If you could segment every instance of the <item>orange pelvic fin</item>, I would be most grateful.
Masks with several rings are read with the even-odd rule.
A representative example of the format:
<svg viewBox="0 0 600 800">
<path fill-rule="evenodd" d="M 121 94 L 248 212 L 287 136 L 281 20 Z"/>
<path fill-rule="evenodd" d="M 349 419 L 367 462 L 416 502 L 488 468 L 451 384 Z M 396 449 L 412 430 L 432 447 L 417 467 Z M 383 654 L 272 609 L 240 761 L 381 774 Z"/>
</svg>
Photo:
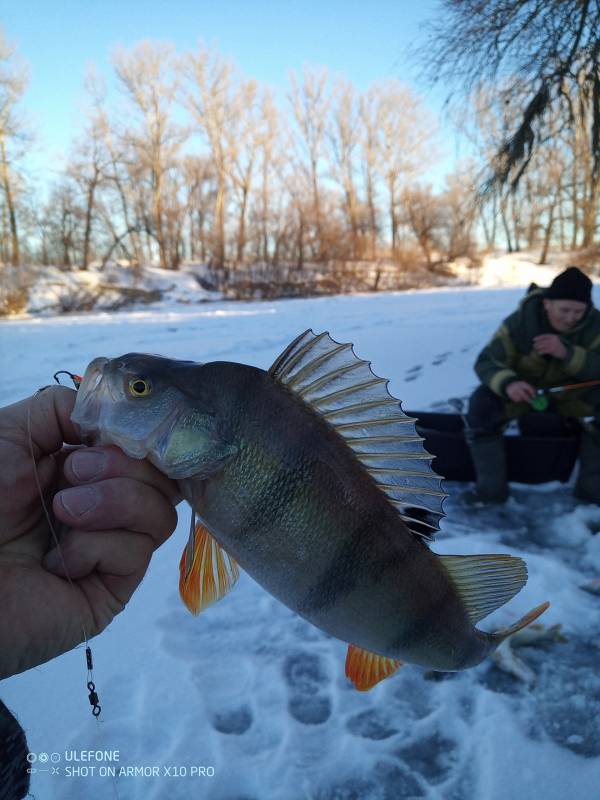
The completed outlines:
<svg viewBox="0 0 600 800">
<path fill-rule="evenodd" d="M 226 595 L 239 578 L 239 568 L 236 561 L 223 550 L 210 533 L 201 523 L 197 523 L 183 552 L 180 563 L 180 572 L 179 589 L 182 600 L 189 610 L 195 615 Z"/>
<path fill-rule="evenodd" d="M 488 635 L 493 639 L 500 642 L 510 636 L 526 627 L 536 620 L 541 614 L 545 612 L 550 605 L 549 601 L 546 601 L 529 612 L 512 625 Z"/>
<path fill-rule="evenodd" d="M 384 657 L 350 644 L 348 648 L 345 666 L 345 674 L 352 682 L 358 691 L 367 691 L 378 683 L 391 675 L 403 665 L 402 661 Z"/>
</svg>

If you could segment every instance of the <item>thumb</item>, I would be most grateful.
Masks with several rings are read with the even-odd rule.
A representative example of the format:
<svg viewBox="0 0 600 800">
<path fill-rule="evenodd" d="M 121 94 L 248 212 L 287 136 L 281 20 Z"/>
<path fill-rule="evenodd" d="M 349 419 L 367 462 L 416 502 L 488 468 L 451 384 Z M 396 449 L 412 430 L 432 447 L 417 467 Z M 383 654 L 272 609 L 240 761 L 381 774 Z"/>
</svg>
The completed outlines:
<svg viewBox="0 0 600 800">
<path fill-rule="evenodd" d="M 49 386 L 32 396 L 7 407 L 3 411 L 3 421 L 6 432 L 11 431 L 10 438 L 28 446 L 30 430 L 36 460 L 45 454 L 51 454 L 61 449 L 63 443 L 74 444 L 81 444 L 81 441 L 70 418 L 76 399 L 76 391 L 65 386 Z"/>
</svg>

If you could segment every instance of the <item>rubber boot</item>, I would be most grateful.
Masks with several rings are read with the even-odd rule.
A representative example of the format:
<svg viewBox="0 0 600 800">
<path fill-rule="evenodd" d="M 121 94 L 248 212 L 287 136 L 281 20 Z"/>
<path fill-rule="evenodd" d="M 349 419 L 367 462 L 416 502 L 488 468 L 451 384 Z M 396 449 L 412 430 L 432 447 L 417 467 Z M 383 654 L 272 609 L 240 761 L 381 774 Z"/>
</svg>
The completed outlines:
<svg viewBox="0 0 600 800">
<path fill-rule="evenodd" d="M 502 435 L 495 434 L 489 435 L 475 435 L 471 434 L 468 438 L 468 443 L 476 473 L 476 491 L 478 499 L 485 503 L 502 503 L 506 501 L 508 494 L 507 472 L 505 447 Z"/>
<path fill-rule="evenodd" d="M 579 454 L 579 474 L 574 489 L 574 494 L 577 498 L 600 505 L 600 433 L 594 430 L 591 431 L 584 429 L 582 433 Z"/>
</svg>

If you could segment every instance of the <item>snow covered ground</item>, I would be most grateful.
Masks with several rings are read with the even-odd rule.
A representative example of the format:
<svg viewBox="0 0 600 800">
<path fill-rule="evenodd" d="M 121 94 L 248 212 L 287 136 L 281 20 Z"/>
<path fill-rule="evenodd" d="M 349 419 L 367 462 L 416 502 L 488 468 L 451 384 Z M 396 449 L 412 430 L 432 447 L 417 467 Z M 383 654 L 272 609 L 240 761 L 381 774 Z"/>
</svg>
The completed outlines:
<svg viewBox="0 0 600 800">
<path fill-rule="evenodd" d="M 449 483 L 445 518 L 434 550 L 441 553 L 509 552 L 527 559 L 530 582 L 511 603 L 480 624 L 488 631 L 510 622 L 546 598 L 553 604 L 542 620 L 547 625 L 561 623 L 566 642 L 521 648 L 520 655 L 537 676 L 533 686 L 517 681 L 490 663 L 437 681 L 410 665 L 366 694 L 355 691 L 343 676 L 346 645 L 323 634 L 286 609 L 244 574 L 229 596 L 194 619 L 177 597 L 178 561 L 187 537 L 189 514 L 181 505 L 179 529 L 155 555 L 147 576 L 124 613 L 92 643 L 102 714 L 98 723 L 92 718 L 86 696 L 83 648 L 2 683 L 0 696 L 21 719 L 32 753 L 60 754 L 60 762 L 36 763 L 33 767 L 60 770 L 33 773 L 31 791 L 38 800 L 163 800 L 400 800 L 425 797 L 434 800 L 595 800 L 600 794 L 600 598 L 578 588 L 600 574 L 599 508 L 575 505 L 567 486 L 515 487 L 506 508 L 466 511 L 457 498 L 463 487 Z M 92 357 L 142 351 L 195 360 L 230 359 L 267 368 L 289 341 L 304 329 L 329 330 L 337 341 L 353 341 L 358 356 L 371 359 L 375 373 L 391 378 L 390 390 L 410 409 L 423 409 L 451 396 L 467 395 L 477 383 L 471 366 L 480 347 L 522 295 L 522 288 L 431 291 L 256 303 L 224 303 L 0 322 L 2 373 L 0 404 L 11 402 L 50 382 L 55 369 L 81 372 Z M 83 750 L 119 751 L 119 762 L 67 762 L 64 755 Z M 100 772 L 108 766 L 140 768 L 149 774 L 111 779 Z"/>
</svg>

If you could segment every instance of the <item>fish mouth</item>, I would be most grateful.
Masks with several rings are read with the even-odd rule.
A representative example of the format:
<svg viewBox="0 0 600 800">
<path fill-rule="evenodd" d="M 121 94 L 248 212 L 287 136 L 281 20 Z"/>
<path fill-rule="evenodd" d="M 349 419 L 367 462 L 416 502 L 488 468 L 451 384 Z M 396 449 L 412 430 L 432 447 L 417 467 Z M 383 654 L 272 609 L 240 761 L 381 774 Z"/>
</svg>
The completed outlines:
<svg viewBox="0 0 600 800">
<path fill-rule="evenodd" d="M 127 455 L 141 460 L 148 454 L 148 448 L 145 441 L 126 436 L 122 432 L 113 433 L 111 424 L 117 404 L 124 399 L 118 391 L 115 379 L 115 367 L 117 372 L 120 365 L 113 360 L 103 357 L 98 357 L 91 362 L 85 372 L 83 380 L 79 388 L 71 419 L 83 443 L 89 446 L 118 445 Z"/>
<path fill-rule="evenodd" d="M 104 357 L 100 357 L 93 360 L 88 366 L 78 390 L 75 405 L 71 415 L 71 419 L 83 443 L 87 445 L 97 444 L 100 433 L 99 427 L 102 414 L 102 399 L 106 392 L 106 382 L 104 378 L 104 369 L 110 359 Z"/>
</svg>

